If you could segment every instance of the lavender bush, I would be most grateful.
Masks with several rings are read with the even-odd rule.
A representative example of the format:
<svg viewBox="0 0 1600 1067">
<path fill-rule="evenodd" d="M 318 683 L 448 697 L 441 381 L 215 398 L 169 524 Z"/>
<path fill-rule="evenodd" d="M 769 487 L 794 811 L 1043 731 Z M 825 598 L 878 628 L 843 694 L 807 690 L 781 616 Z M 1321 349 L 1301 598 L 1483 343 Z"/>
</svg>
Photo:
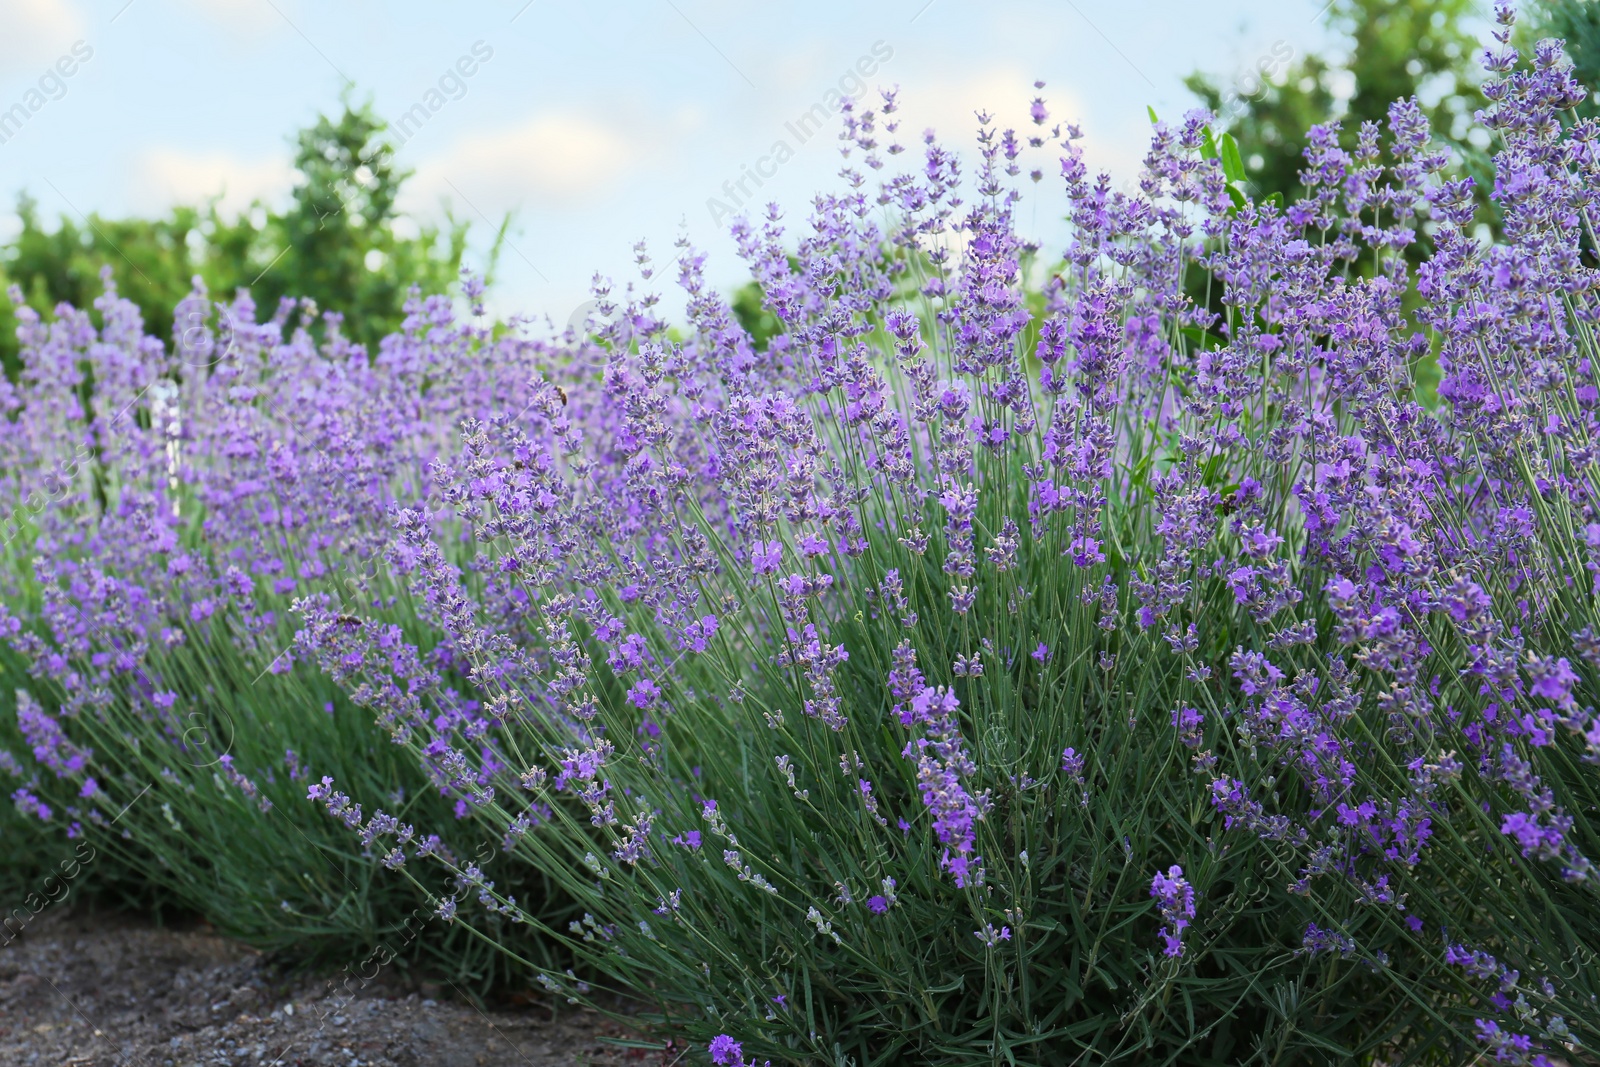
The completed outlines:
<svg viewBox="0 0 1600 1067">
<path fill-rule="evenodd" d="M 734 232 L 781 332 L 759 349 L 703 280 L 701 256 L 685 244 L 675 258 L 687 329 L 669 329 L 641 250 L 642 287 L 595 289 L 609 325 L 595 338 L 536 345 L 419 299 L 403 333 L 367 351 L 237 303 L 217 320 L 197 292 L 167 354 L 107 295 L 98 332 L 80 314 L 22 324 L 29 375 L 2 396 L 5 491 L 22 515 L 1 622 L 33 674 L 18 701 L 17 812 L 145 850 L 157 878 L 259 937 L 360 928 L 380 892 L 426 903 L 461 943 L 495 944 L 523 975 L 574 1001 L 610 986 L 648 998 L 714 1062 L 1586 1063 L 1600 1034 L 1600 903 L 1596 897 L 1600 535 L 1596 501 L 1595 237 L 1588 209 L 1600 181 L 1600 127 L 1568 116 L 1583 96 L 1552 41 L 1519 68 L 1503 9 L 1486 92 L 1503 240 L 1476 240 L 1473 189 L 1435 146 L 1415 101 L 1396 102 L 1386 129 L 1312 129 L 1299 201 L 1252 203 L 1236 148 L 1197 113 L 1157 127 L 1137 194 L 1088 173 L 1072 128 L 1034 101 L 1032 130 L 981 129 L 975 175 L 930 137 L 908 158 L 894 105 L 845 112 L 843 191 L 818 197 L 795 237 L 777 207 Z M 1075 237 L 1050 268 L 1014 224 L 1022 177 L 1043 181 L 1042 155 L 1058 156 Z M 332 816 L 317 823 L 266 833 L 296 795 Z M 315 854 L 360 887 L 296 882 Z M 543 878 L 578 906 L 569 919 L 546 902 Z"/>
<path fill-rule="evenodd" d="M 760 353 L 702 281 L 692 248 L 677 257 L 690 333 L 669 338 L 653 297 L 596 291 L 610 315 L 602 377 L 552 361 L 523 412 L 466 421 L 460 455 L 433 465 L 441 505 L 396 506 L 387 558 L 448 652 L 439 666 L 393 651 L 404 635 L 308 597 L 296 651 L 316 659 L 502 841 L 500 867 L 547 870 L 585 911 L 565 928 L 545 922 L 478 864 L 443 863 L 479 907 L 441 905 L 448 920 L 526 922 L 579 954 L 590 973 L 537 974 L 541 985 L 578 1001 L 604 982 L 657 999 L 661 1020 L 706 1040 L 712 1062 L 1434 1062 L 1584 1060 L 1600 1033 L 1595 827 L 1600 727 L 1589 699 L 1599 667 L 1594 236 L 1588 211 L 1600 178 L 1600 126 L 1562 119 L 1583 96 L 1552 41 L 1519 70 L 1503 8 L 1481 122 L 1499 140 L 1494 191 L 1505 240 L 1475 240 L 1471 182 L 1452 173 L 1413 100 L 1342 147 L 1338 127 L 1313 128 L 1298 202 L 1252 204 L 1234 146 L 1213 142 L 1203 113 L 1157 127 L 1137 195 L 1088 174 L 1075 140 L 1036 100 L 1033 132 L 982 128 L 975 180 L 931 138 L 904 173 L 894 105 L 846 115 L 844 193 L 819 197 L 793 246 L 778 208 L 734 233 L 784 332 Z M 1037 252 L 1015 230 L 1016 183 L 1046 143 L 1058 148 L 1076 235 L 1033 317 L 1024 286 Z M 428 854 L 381 808 L 360 823 L 387 865 L 410 874 Z M 325 777 L 308 794 L 352 824 L 350 787 Z M 1413 370 L 1438 364 L 1437 408 L 1421 403 Z"/>
<path fill-rule="evenodd" d="M 137 311 L 107 286 L 99 324 L 66 306 L 48 326 L 19 302 L 22 378 L 0 398 L 9 564 L 0 617 L 17 711 L 0 767 L 11 774 L 8 850 L 37 852 L 40 833 L 54 827 L 60 841 L 88 835 L 106 856 L 93 873 L 130 869 L 234 936 L 315 958 L 356 959 L 379 941 L 444 958 L 456 972 L 490 973 L 495 958 L 458 935 L 414 936 L 435 905 L 366 863 L 339 829 L 304 817 L 305 784 L 323 772 L 349 776 L 396 810 L 448 824 L 454 805 L 311 665 L 296 664 L 290 599 L 317 590 L 356 611 L 406 613 L 382 580 L 377 557 L 386 538 L 385 506 L 396 498 L 414 500 L 429 461 L 459 418 L 518 397 L 528 371 L 515 372 L 523 346 L 456 324 L 447 299 L 413 299 L 405 329 L 372 355 L 344 340 L 338 318 L 288 300 L 260 325 L 248 297 L 215 307 L 199 289 L 177 309 L 174 351 L 145 335 Z M 468 835 L 439 827 L 464 855 L 485 854 Z"/>
</svg>

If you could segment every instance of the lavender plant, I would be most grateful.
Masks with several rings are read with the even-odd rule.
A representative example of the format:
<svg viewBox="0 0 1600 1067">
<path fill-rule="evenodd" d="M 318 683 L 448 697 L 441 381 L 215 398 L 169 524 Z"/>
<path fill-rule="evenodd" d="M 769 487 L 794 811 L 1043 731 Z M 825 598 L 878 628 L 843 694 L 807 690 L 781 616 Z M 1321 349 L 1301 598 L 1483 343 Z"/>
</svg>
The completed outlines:
<svg viewBox="0 0 1600 1067">
<path fill-rule="evenodd" d="M 37 797 L 42 784 L 40 769 L 25 757 L 19 759 L 15 753 L 28 751 L 16 726 L 15 699 L 0 693 L 0 779 L 0 794 L 12 802 L 0 805 L 0 850 L 7 860 L 0 872 L 0 941 L 7 941 L 28 925 L 36 914 L 63 896 L 55 884 L 42 892 L 44 880 L 62 873 L 61 863 L 74 859 L 75 842 L 66 841 L 46 820 L 40 820 L 25 797 Z M 8 676 L 22 673 L 20 666 L 12 662 L 0 669 Z M 117 872 L 109 875 L 102 869 L 101 879 L 117 883 Z"/>
<path fill-rule="evenodd" d="M 1333 128 L 1312 129 L 1298 201 L 1252 203 L 1236 148 L 1198 112 L 1156 128 L 1137 194 L 1089 174 L 1072 128 L 1034 100 L 1031 131 L 981 126 L 976 174 L 930 136 L 903 172 L 896 103 L 845 112 L 843 191 L 818 197 L 796 237 L 776 206 L 733 232 L 780 330 L 759 352 L 684 244 L 675 256 L 688 330 L 669 329 L 642 249 L 640 288 L 599 285 L 600 337 L 539 345 L 456 319 L 445 300 L 416 301 L 404 331 L 370 354 L 331 331 L 324 346 L 236 301 L 218 333 L 198 292 L 169 354 L 108 293 L 100 330 L 68 309 L 50 327 L 22 316 L 28 375 L 1 393 L 4 492 L 24 517 L 0 623 L 33 672 L 16 716 L 33 758 L 13 806 L 144 850 L 159 880 L 264 938 L 362 926 L 381 887 L 406 883 L 467 941 L 490 945 L 553 993 L 579 1001 L 608 986 L 655 1001 L 658 1021 L 701 1040 L 712 1062 L 1583 1062 L 1600 1034 L 1595 842 L 1600 518 L 1595 512 L 1595 124 L 1569 117 L 1584 96 L 1551 41 L 1519 68 L 1502 8 L 1481 121 L 1498 141 L 1493 198 L 1505 221 L 1499 245 L 1472 238 L 1473 189 L 1434 145 L 1417 102 L 1399 101 L 1346 152 Z M 1047 145 L 1059 158 L 1075 236 L 1052 268 L 1015 227 L 1022 176 L 1041 182 Z M 306 841 L 262 829 L 302 795 L 331 815 Z M 326 852 L 352 886 L 288 879 Z M 579 907 L 567 923 L 534 888 L 546 877 Z M 1436 406 L 1422 403 L 1413 367 L 1440 368 Z M 553 945 L 578 958 L 564 974 L 545 963 Z"/>
<path fill-rule="evenodd" d="M 927 137 L 918 165 L 900 173 L 896 103 L 845 115 L 845 192 L 819 197 L 793 246 L 777 207 L 734 233 L 783 330 L 760 356 L 701 278 L 701 257 L 685 245 L 677 259 L 691 333 L 671 340 L 648 295 L 610 304 L 603 378 L 551 363 L 523 413 L 466 421 L 459 456 L 433 464 L 441 507 L 395 507 L 388 560 L 448 649 L 448 671 L 392 653 L 400 633 L 307 598 L 298 642 L 523 863 L 550 873 L 586 912 L 565 929 L 546 923 L 475 864 L 443 863 L 480 908 L 443 906 L 455 923 L 510 916 L 562 942 L 591 968 L 537 980 L 576 1001 L 605 983 L 655 999 L 661 1021 L 707 1041 L 711 1062 L 1507 1062 L 1581 1061 L 1600 1034 L 1595 828 L 1600 731 L 1589 697 L 1599 665 L 1596 475 L 1592 200 L 1600 126 L 1562 118 L 1585 96 L 1550 41 L 1519 69 L 1502 8 L 1481 121 L 1499 141 L 1493 198 L 1506 219 L 1502 244 L 1472 238 L 1472 183 L 1453 174 L 1415 100 L 1399 101 L 1346 152 L 1331 126 L 1311 130 L 1299 200 L 1251 203 L 1232 144 L 1213 140 L 1202 112 L 1157 125 L 1137 195 L 1088 174 L 1076 140 L 1036 99 L 1032 132 L 984 128 L 970 192 L 957 157 Z M 1016 181 L 1047 142 L 1058 148 L 1075 234 L 1032 322 L 1024 286 L 1038 250 L 1015 232 Z M 403 873 L 431 854 L 399 840 L 381 809 L 361 824 Z M 1443 370 L 1436 410 L 1420 402 L 1411 369 L 1428 356 Z M 308 795 L 349 820 L 345 784 L 324 778 Z M 1424 229 L 1434 250 L 1413 270 L 1404 254 Z"/>
<path fill-rule="evenodd" d="M 305 958 L 351 960 L 394 938 L 460 973 L 492 977 L 496 958 L 449 932 L 416 940 L 412 912 L 431 913 L 448 886 L 418 896 L 366 862 L 344 834 L 303 815 L 304 783 L 320 772 L 350 776 L 409 819 L 448 824 L 453 804 L 312 666 L 295 663 L 290 596 L 317 590 L 355 610 L 406 613 L 372 564 L 386 536 L 385 504 L 397 495 L 407 500 L 452 423 L 485 403 L 515 400 L 520 387 L 495 380 L 521 359 L 510 341 L 477 371 L 460 366 L 497 343 L 477 328 L 457 325 L 446 299 L 413 299 L 405 329 L 372 355 L 344 340 L 337 315 L 323 316 L 329 339 L 319 348 L 306 331 L 313 311 L 289 300 L 262 324 L 247 297 L 214 307 L 199 287 L 177 310 L 173 351 L 145 336 L 137 311 L 108 285 L 98 330 L 84 314 L 63 306 L 53 324 L 20 307 L 23 372 L 0 429 L 8 507 L 8 587 L 0 604 L 0 633 L 10 645 L 7 678 L 16 688 L 15 749 L 0 757 L 13 776 L 10 838 L 37 844 L 40 831 L 57 826 L 57 841 L 89 835 L 109 859 L 235 936 Z M 484 854 L 465 833 L 440 827 L 462 855 Z M 532 875 L 526 892 L 543 896 L 542 878 Z"/>
</svg>

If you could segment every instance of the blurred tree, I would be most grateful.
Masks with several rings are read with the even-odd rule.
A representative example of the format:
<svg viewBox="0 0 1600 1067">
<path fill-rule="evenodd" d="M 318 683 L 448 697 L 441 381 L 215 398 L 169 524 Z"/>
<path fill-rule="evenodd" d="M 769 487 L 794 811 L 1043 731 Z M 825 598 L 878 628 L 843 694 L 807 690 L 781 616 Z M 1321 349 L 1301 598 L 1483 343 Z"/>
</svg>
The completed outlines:
<svg viewBox="0 0 1600 1067">
<path fill-rule="evenodd" d="M 1474 58 L 1478 43 L 1461 25 L 1476 12 L 1475 0 L 1334 0 L 1329 13 L 1332 27 L 1347 43 L 1342 55 L 1334 59 L 1313 55 L 1297 56 L 1281 41 L 1258 64 L 1230 84 L 1197 71 L 1185 83 L 1238 141 L 1256 197 L 1281 192 L 1291 200 L 1298 189 L 1307 127 L 1339 118 L 1343 123 L 1343 140 L 1351 146 L 1363 121 L 1375 121 L 1387 132 L 1387 107 L 1395 99 L 1417 95 L 1438 139 L 1447 143 L 1466 159 L 1486 163 L 1481 144 L 1471 143 L 1471 115 L 1481 104 Z"/>
<path fill-rule="evenodd" d="M 214 201 L 202 208 L 178 206 L 165 218 L 109 220 L 93 214 L 79 222 L 64 215 L 51 231 L 30 196 L 18 197 L 19 234 L 0 250 L 0 284 L 19 286 L 27 303 L 47 316 L 62 301 L 87 309 L 101 292 L 100 268 L 109 265 L 120 292 L 140 308 L 149 332 L 170 343 L 174 306 L 189 292 L 192 276 L 200 275 L 215 299 L 229 299 L 238 288 L 249 288 L 262 315 L 270 315 L 282 296 L 309 297 L 321 308 L 344 313 L 344 335 L 370 346 L 400 326 L 407 289 L 417 283 L 426 293 L 443 291 L 456 281 L 468 226 L 450 219 L 444 228 L 409 224 L 395 206 L 409 172 L 397 167 L 381 121 L 368 108 L 346 105 L 337 120 L 323 116 L 296 137 L 297 182 L 287 208 L 279 214 L 259 205 L 231 220 L 220 213 Z M 9 300 L 0 301 L 0 362 L 13 380 L 18 369 L 15 321 Z M 409 237 L 396 231 L 412 226 Z"/>
<path fill-rule="evenodd" d="M 751 337 L 753 346 L 758 351 L 765 351 L 772 337 L 783 331 L 781 320 L 764 306 L 765 295 L 760 283 L 752 279 L 735 291 L 731 299 L 731 309 L 736 319 Z"/>
<path fill-rule="evenodd" d="M 1224 87 L 1208 75 L 1193 73 L 1184 82 L 1200 98 L 1206 108 L 1219 117 L 1218 127 L 1233 133 L 1247 157 L 1246 164 L 1252 187 L 1258 198 L 1282 190 L 1287 197 L 1299 184 L 1298 174 L 1303 164 L 1304 132 L 1314 123 L 1325 122 L 1336 113 L 1336 100 L 1332 88 L 1334 69 L 1321 56 L 1309 55 L 1295 61 L 1281 72 L 1281 81 L 1249 74 L 1241 87 Z M 1247 88 L 1254 90 L 1248 94 L 1239 90 Z"/>
<path fill-rule="evenodd" d="M 273 308 L 282 296 L 311 297 L 322 308 L 344 313 L 346 336 L 371 344 L 399 327 L 406 290 L 414 283 L 427 292 L 440 292 L 455 283 L 468 227 L 451 219 L 446 231 L 421 227 L 419 236 L 405 239 L 396 234 L 398 195 L 410 172 L 396 168 L 392 146 L 383 136 L 385 125 L 369 109 L 348 107 L 336 122 L 324 116 L 299 134 L 295 166 L 300 176 L 288 211 L 270 218 L 264 232 L 275 260 L 251 287 L 259 307 Z"/>
<path fill-rule="evenodd" d="M 46 229 L 34 200 L 25 194 L 19 196 L 17 212 L 22 227 L 16 238 L 0 252 L 0 278 L 19 287 L 29 305 L 46 314 L 62 301 L 87 309 L 103 289 L 99 274 L 103 264 L 111 267 L 121 293 L 136 303 L 146 317 L 147 327 L 167 340 L 170 336 L 173 307 L 189 289 L 191 276 L 201 268 L 194 250 L 200 236 L 200 211 L 187 207 L 175 208 L 169 217 L 155 220 L 108 220 L 92 214 L 80 223 L 64 215 L 53 232 Z M 0 304 L 0 357 L 13 378 L 16 367 L 15 321 L 9 299 Z"/>
</svg>

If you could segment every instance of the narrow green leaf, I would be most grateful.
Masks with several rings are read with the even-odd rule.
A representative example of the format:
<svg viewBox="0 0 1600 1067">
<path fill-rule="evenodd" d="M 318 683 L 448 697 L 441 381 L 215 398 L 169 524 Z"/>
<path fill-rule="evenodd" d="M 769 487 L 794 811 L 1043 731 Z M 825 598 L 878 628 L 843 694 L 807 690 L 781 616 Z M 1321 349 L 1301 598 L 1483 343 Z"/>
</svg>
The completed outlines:
<svg viewBox="0 0 1600 1067">
<path fill-rule="evenodd" d="M 1220 140 L 1220 156 L 1225 176 L 1229 182 L 1241 182 L 1246 180 L 1246 171 L 1236 141 L 1231 135 L 1225 133 Z"/>
</svg>

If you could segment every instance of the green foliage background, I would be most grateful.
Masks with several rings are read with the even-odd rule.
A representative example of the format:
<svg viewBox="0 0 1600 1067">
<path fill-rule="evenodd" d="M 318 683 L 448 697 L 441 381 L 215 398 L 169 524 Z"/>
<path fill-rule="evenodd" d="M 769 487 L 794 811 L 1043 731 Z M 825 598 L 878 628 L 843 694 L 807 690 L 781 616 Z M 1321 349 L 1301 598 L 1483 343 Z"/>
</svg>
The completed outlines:
<svg viewBox="0 0 1600 1067">
<path fill-rule="evenodd" d="M 103 289 L 99 272 L 109 268 L 120 292 L 141 308 L 147 331 L 170 344 L 174 308 L 188 293 L 196 275 L 219 300 L 247 287 L 262 313 L 271 314 L 283 297 L 306 297 L 344 316 L 344 335 L 371 347 L 400 326 L 406 290 L 416 284 L 425 292 L 440 292 L 456 280 L 469 227 L 451 219 L 442 227 L 417 225 L 415 237 L 404 237 L 396 202 L 409 173 L 397 165 L 382 122 L 369 108 L 346 105 L 338 118 L 323 116 L 295 136 L 297 181 L 286 209 L 274 212 L 260 205 L 231 219 L 221 214 L 215 201 L 201 207 L 181 206 L 156 219 L 62 218 L 52 227 L 28 193 L 19 193 L 20 234 L 0 251 L 0 284 L 19 286 L 27 303 L 46 316 L 62 301 L 88 310 Z M 13 380 L 18 370 L 14 315 L 9 301 L 0 301 L 0 362 Z"/>
</svg>

